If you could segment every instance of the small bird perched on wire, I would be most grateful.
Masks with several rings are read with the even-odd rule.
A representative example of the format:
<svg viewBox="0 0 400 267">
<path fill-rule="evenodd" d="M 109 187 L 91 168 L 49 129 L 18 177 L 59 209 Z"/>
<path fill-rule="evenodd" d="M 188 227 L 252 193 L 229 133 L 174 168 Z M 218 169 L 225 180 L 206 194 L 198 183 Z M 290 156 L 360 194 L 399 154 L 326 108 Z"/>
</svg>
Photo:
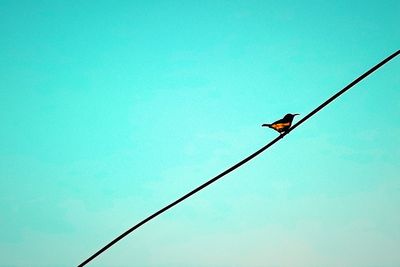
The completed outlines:
<svg viewBox="0 0 400 267">
<path fill-rule="evenodd" d="M 287 133 L 291 126 L 293 120 L 296 115 L 300 115 L 298 114 L 289 114 L 291 113 L 287 114 L 281 119 L 276 121 L 271 124 L 263 124 L 262 127 L 267 127 L 271 128 L 275 130 L 281 134 Z"/>
</svg>

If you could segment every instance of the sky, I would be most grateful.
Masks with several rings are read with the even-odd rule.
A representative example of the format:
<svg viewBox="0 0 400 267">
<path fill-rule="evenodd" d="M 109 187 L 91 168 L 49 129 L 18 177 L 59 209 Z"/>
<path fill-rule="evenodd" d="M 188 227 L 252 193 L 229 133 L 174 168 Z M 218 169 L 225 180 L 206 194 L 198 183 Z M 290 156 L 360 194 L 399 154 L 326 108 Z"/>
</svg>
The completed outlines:
<svg viewBox="0 0 400 267">
<path fill-rule="evenodd" d="M 300 118 L 384 58 L 400 48 L 400 1 L 206 1 L 16 1 L 0 0 L 0 267 L 59 267 L 76 266 L 118 235 L 139 221 L 252 153 L 277 136 L 276 132 L 259 126 L 278 119 L 287 113 L 301 113 Z M 131 234 L 94 260 L 87 266 L 110 267 L 344 267 L 394 267 L 400 265 L 400 119 L 400 58 L 396 58 L 296 129 L 265 153 Z"/>
</svg>

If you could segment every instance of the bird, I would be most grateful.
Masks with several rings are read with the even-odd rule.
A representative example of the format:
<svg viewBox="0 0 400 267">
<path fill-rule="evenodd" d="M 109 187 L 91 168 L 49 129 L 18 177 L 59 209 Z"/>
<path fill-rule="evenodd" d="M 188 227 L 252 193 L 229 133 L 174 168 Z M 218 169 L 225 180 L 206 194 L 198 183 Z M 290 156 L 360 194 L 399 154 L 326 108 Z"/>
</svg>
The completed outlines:
<svg viewBox="0 0 400 267">
<path fill-rule="evenodd" d="M 268 127 L 275 130 L 281 134 L 287 133 L 289 130 L 291 126 L 293 120 L 295 116 L 300 115 L 298 114 L 289 114 L 291 113 L 287 114 L 281 119 L 276 121 L 271 124 L 263 124 L 262 127 Z"/>
</svg>

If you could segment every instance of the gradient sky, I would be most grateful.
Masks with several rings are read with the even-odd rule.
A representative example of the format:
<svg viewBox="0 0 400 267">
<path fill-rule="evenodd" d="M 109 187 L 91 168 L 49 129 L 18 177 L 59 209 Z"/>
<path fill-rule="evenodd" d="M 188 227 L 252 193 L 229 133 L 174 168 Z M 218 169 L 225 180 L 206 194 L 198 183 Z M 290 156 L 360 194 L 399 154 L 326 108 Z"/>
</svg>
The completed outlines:
<svg viewBox="0 0 400 267">
<path fill-rule="evenodd" d="M 60 267 L 75 266 L 135 223 L 243 158 L 276 137 L 277 133 L 259 125 L 278 119 L 288 112 L 306 114 L 359 75 L 399 48 L 400 1 L 59 1 L 2 1 L 0 5 L 0 267 Z M 93 261 L 89 266 L 110 267 L 386 267 L 400 267 L 400 58 L 397 58 L 359 84 L 265 153 L 215 184 L 135 232 Z"/>
</svg>

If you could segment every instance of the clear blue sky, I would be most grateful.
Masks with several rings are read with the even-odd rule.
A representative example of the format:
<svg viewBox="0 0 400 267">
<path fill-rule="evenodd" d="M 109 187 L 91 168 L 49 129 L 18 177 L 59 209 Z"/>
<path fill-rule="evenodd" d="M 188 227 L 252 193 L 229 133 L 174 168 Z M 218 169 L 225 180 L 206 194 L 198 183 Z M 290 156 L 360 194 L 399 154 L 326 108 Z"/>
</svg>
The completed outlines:
<svg viewBox="0 0 400 267">
<path fill-rule="evenodd" d="M 117 235 L 148 215 L 243 158 L 274 138 L 277 133 L 259 126 L 291 112 L 304 115 L 366 70 L 399 48 L 400 1 L 34 1 L 3 1 L 0 8 L 0 267 L 60 267 L 75 266 Z M 95 260 L 90 266 L 109 267 L 139 266 L 144 267 L 394 267 L 400 265 L 400 74 L 400 61 L 398 57 L 293 132 L 266 153 L 129 236 Z"/>
</svg>

